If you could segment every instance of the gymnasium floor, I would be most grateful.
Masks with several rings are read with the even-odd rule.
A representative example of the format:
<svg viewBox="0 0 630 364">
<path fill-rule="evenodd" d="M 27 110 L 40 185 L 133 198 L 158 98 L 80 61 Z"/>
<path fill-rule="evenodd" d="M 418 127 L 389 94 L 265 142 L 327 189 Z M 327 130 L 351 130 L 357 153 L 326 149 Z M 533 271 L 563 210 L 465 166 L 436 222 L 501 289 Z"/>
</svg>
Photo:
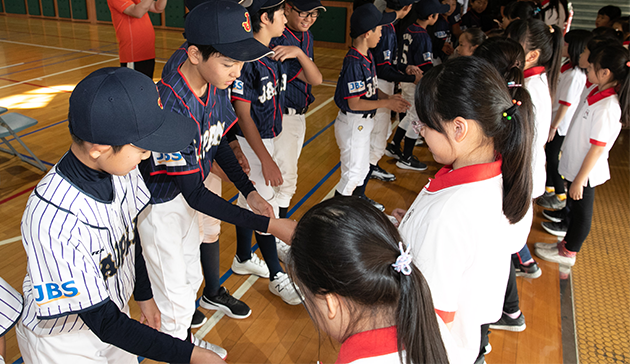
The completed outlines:
<svg viewBox="0 0 630 364">
<path fill-rule="evenodd" d="M 544 273 L 536 280 L 518 278 L 521 306 L 527 322 L 527 329 L 521 333 L 493 331 L 489 338 L 494 350 L 487 356 L 487 363 L 630 363 L 629 246 L 630 237 L 629 138 L 627 129 L 622 132 L 611 154 L 612 180 L 597 189 L 593 228 L 572 272 L 561 277 L 557 264 L 538 261 Z M 38 120 L 39 124 L 20 133 L 25 142 L 48 167 L 57 162 L 71 144 L 67 129 L 67 100 L 75 84 L 89 73 L 101 67 L 118 65 L 116 41 L 112 25 L 95 25 L 0 15 L 0 105 Z M 252 308 L 253 315 L 244 320 L 233 320 L 203 309 L 210 319 L 195 335 L 227 348 L 229 363 L 334 363 L 339 346 L 317 332 L 303 306 L 288 306 L 268 291 L 266 279 L 234 275 L 229 268 L 235 251 L 235 231 L 230 224 L 222 224 L 221 261 L 224 284 L 235 296 L 240 297 Z M 331 124 L 338 110 L 332 99 L 337 78 L 345 51 L 315 48 L 315 59 L 324 77 L 325 83 L 313 89 L 316 99 L 308 114 L 306 140 L 300 161 L 298 188 L 290 212 L 295 219 L 330 194 L 339 178 L 339 156 Z M 20 220 L 28 195 L 43 175 L 41 171 L 6 154 L 0 154 L 0 275 L 20 291 L 25 271 L 26 258 L 20 241 Z M 429 165 L 429 169 L 422 173 L 397 169 L 392 160 L 382 159 L 381 166 L 397 175 L 398 180 L 389 184 L 373 180 L 367 187 L 367 195 L 384 204 L 388 213 L 395 207 L 408 207 L 424 184 L 441 167 L 432 160 L 425 147 L 416 147 L 415 154 Z M 159 75 L 165 61 L 183 41 L 180 31 L 156 30 L 157 62 L 155 76 Z M 7 363 L 22 363 L 13 329 L 7 336 Z M 537 211 L 529 244 L 539 241 L 554 242 L 555 238 L 543 232 L 540 226 L 541 214 Z M 224 198 L 233 199 L 236 188 L 224 184 Z M 132 304 L 132 317 L 139 318 L 137 307 Z M 482 293 L 473 299 L 484 300 Z"/>
</svg>

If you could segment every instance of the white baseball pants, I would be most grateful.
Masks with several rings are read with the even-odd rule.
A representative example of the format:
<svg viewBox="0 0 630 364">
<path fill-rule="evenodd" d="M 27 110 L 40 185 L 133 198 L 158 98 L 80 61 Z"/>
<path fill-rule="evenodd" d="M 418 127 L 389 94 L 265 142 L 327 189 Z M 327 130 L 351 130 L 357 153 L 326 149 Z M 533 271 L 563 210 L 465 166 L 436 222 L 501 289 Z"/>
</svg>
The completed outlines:
<svg viewBox="0 0 630 364">
<path fill-rule="evenodd" d="M 339 110 L 334 127 L 336 140 L 340 150 L 341 170 L 341 177 L 336 189 L 341 194 L 347 196 L 351 195 L 355 188 L 362 185 L 369 171 L 370 165 L 370 144 L 371 134 L 374 124 L 374 119 L 371 117 L 365 117 L 361 114 L 343 113 Z"/>
<path fill-rule="evenodd" d="M 221 220 L 209 216 L 202 213 L 198 213 L 199 217 L 200 236 L 201 242 L 208 243 L 213 243 L 219 240 Z M 213 173 L 210 173 L 204 181 L 205 187 L 212 192 L 221 198 L 222 186 L 221 178 Z"/>
<path fill-rule="evenodd" d="M 391 133 L 391 110 L 386 108 L 378 108 L 374 118 L 374 127 L 371 133 L 370 140 L 370 158 L 369 163 L 373 165 L 377 164 L 384 154 L 387 145 L 387 141 Z M 394 91 L 394 83 L 380 79 L 379 78 L 378 88 L 383 92 L 389 95 L 392 95 Z"/>
<path fill-rule="evenodd" d="M 274 188 L 276 193 L 276 199 L 279 207 L 288 208 L 292 198 L 296 191 L 298 175 L 298 162 L 303 146 L 306 128 L 305 114 L 295 114 L 295 109 L 289 109 L 290 114 L 284 114 L 282 124 L 283 130 L 274 140 L 274 158 L 282 174 L 283 180 L 283 185 Z"/>
<path fill-rule="evenodd" d="M 407 131 L 406 132 L 405 136 L 412 139 L 417 139 L 419 135 L 412 126 L 412 122 L 419 120 L 416 110 L 415 105 L 415 93 L 416 85 L 412 83 L 401 83 L 402 97 L 407 101 L 411 103 L 411 106 L 407 112 L 405 116 L 398 126 Z"/>
</svg>

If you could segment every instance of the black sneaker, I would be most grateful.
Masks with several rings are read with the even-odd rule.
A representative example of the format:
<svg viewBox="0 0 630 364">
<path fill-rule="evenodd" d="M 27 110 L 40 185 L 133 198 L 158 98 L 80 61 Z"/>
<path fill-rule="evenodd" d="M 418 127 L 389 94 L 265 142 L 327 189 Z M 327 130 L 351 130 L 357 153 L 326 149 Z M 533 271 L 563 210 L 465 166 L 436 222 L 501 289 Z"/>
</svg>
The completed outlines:
<svg viewBox="0 0 630 364">
<path fill-rule="evenodd" d="M 496 322 L 489 325 L 490 329 L 494 329 L 515 332 L 521 332 L 525 330 L 526 326 L 524 315 L 521 312 L 520 316 L 515 319 L 510 318 L 506 313 L 503 313 L 501 318 Z"/>
<path fill-rule="evenodd" d="M 396 163 L 397 168 L 419 171 L 423 171 L 427 169 L 427 165 L 421 162 L 413 155 L 406 159 L 399 159 Z"/>
<path fill-rule="evenodd" d="M 562 221 L 560 222 L 550 222 L 544 221 L 546 222 L 541 222 L 543 229 L 549 233 L 558 237 L 564 238 L 566 234 L 568 227 L 566 223 Z"/>
<path fill-rule="evenodd" d="M 516 269 L 515 267 L 516 276 L 519 277 L 517 276 L 528 278 L 533 278 L 531 279 L 538 278 L 542 274 L 542 270 L 539 267 L 536 262 L 533 262 L 528 265 L 517 264 Z"/>
<path fill-rule="evenodd" d="M 563 209 L 566 205 L 566 199 L 561 201 L 555 194 L 549 194 L 545 193 L 545 194 L 536 199 L 536 204 L 544 208 L 554 210 L 558 210 Z"/>
<path fill-rule="evenodd" d="M 383 212 L 385 209 L 384 205 L 375 201 L 364 195 L 359 198 L 361 198 L 365 200 L 371 204 L 380 211 Z"/>
<path fill-rule="evenodd" d="M 192 319 L 191 328 L 195 329 L 200 327 L 207 322 L 207 318 L 202 312 L 197 309 L 196 309 Z"/>
<path fill-rule="evenodd" d="M 370 176 L 371 179 L 377 179 L 386 182 L 396 181 L 396 176 L 393 174 L 388 172 L 382 168 L 380 166 L 376 165 L 373 170 Z"/>
<path fill-rule="evenodd" d="M 385 155 L 394 159 L 398 160 L 402 158 L 402 152 L 399 147 L 392 143 L 388 143 L 388 144 L 385 151 Z"/>
<path fill-rule="evenodd" d="M 203 295 L 200 301 L 200 306 L 209 310 L 219 310 L 229 317 L 237 319 L 243 319 L 249 317 L 251 314 L 251 309 L 243 302 L 231 296 L 225 287 L 221 287 L 217 295 L 212 297 L 207 297 Z"/>
<path fill-rule="evenodd" d="M 564 220 L 565 218 L 565 213 L 563 210 L 553 211 L 547 210 L 543 210 L 542 215 L 547 219 L 553 222 L 560 222 Z"/>
</svg>

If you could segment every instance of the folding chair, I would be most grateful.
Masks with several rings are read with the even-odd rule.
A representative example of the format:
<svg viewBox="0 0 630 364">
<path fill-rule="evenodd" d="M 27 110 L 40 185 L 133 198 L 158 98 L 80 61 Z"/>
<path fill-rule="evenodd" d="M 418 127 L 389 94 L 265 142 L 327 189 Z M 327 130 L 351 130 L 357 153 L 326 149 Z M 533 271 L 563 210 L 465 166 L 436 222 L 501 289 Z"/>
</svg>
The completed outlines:
<svg viewBox="0 0 630 364">
<path fill-rule="evenodd" d="M 9 148 L 7 149 L 0 147 L 0 151 L 17 156 L 23 161 L 32 165 L 40 169 L 45 172 L 47 168 L 24 143 L 17 134 L 19 132 L 38 123 L 35 119 L 14 112 L 0 116 L 0 139 Z M 11 136 L 20 143 L 25 150 L 29 153 L 33 160 L 31 160 L 16 151 L 6 138 Z M 0 107 L 0 114 L 3 114 L 8 111 L 5 107 Z"/>
</svg>

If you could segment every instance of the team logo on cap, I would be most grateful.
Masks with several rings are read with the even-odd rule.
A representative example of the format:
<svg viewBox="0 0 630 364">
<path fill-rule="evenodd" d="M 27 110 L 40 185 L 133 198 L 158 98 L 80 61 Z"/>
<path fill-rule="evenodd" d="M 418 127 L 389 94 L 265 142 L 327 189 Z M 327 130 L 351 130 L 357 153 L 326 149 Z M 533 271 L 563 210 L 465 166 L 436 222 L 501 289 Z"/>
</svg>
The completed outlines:
<svg viewBox="0 0 630 364">
<path fill-rule="evenodd" d="M 163 109 L 163 105 L 161 101 L 161 99 L 159 95 L 159 91 L 156 85 L 156 89 L 158 92 L 158 97 L 157 101 L 158 105 L 161 109 Z"/>
<path fill-rule="evenodd" d="M 245 14 L 246 21 L 242 22 L 242 25 L 245 31 L 247 32 L 251 32 L 251 29 L 250 16 L 248 12 L 245 12 L 244 16 Z"/>
</svg>

